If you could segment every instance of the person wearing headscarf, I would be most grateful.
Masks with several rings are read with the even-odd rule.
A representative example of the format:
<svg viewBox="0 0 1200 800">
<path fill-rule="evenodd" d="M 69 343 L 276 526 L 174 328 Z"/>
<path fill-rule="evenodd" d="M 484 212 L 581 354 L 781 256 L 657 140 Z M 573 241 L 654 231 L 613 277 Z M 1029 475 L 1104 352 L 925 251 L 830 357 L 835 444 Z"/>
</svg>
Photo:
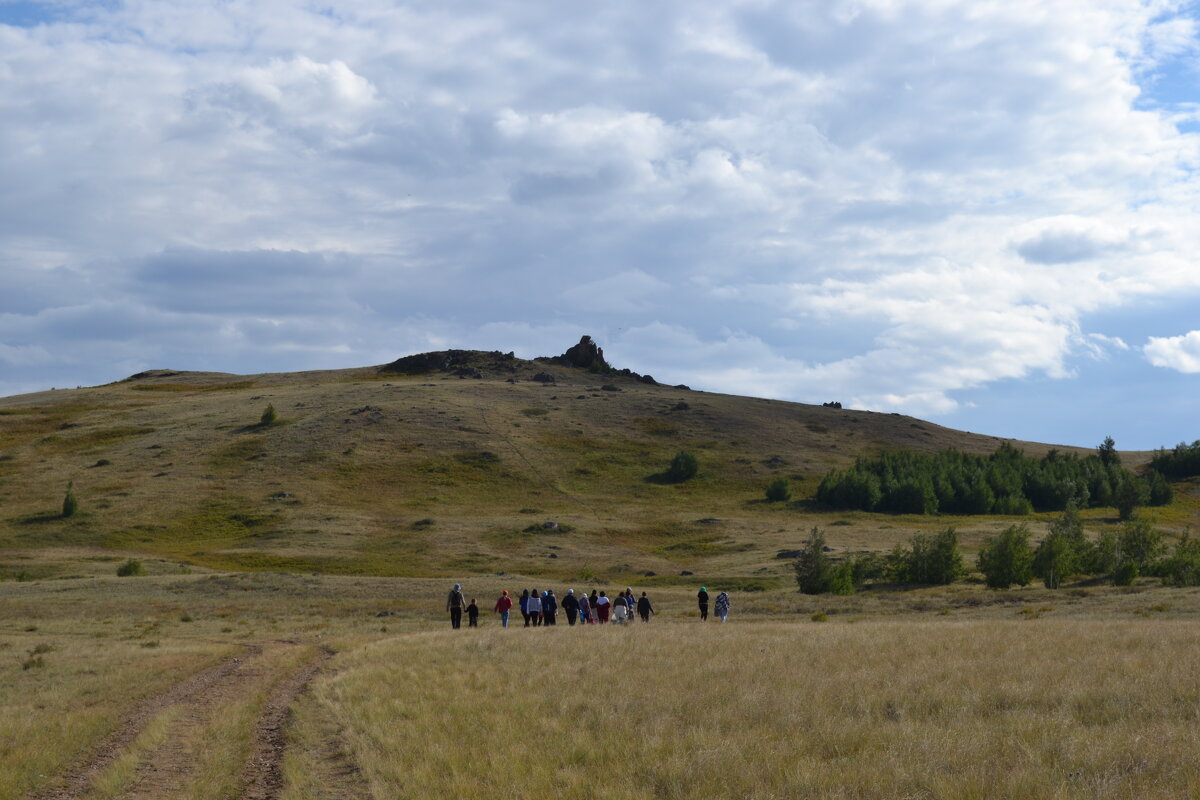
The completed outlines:
<svg viewBox="0 0 1200 800">
<path fill-rule="evenodd" d="M 542 599 L 540 593 L 535 589 L 531 589 L 530 596 L 527 604 L 527 608 L 531 623 L 533 627 L 537 627 L 541 625 L 542 621 Z"/>
<path fill-rule="evenodd" d="M 580 611 L 580 606 L 579 599 L 575 597 L 573 589 L 569 588 L 566 594 L 560 604 L 566 615 L 569 627 L 576 625 L 576 619 Z"/>
<path fill-rule="evenodd" d="M 709 596 L 705 587 L 701 587 L 697 596 L 701 622 L 702 621 L 706 621 L 708 617 Z"/>
<path fill-rule="evenodd" d="M 606 624 L 609 620 L 612 607 L 612 601 L 606 596 L 606 592 L 601 591 L 598 598 L 594 602 L 598 624 Z"/>
<path fill-rule="evenodd" d="M 731 605 L 729 595 L 724 590 L 717 596 L 714 609 L 716 616 L 720 618 L 721 622 L 724 623 L 730 611 Z"/>
<path fill-rule="evenodd" d="M 542 600 L 542 606 L 543 624 L 547 626 L 554 626 L 556 623 L 556 615 L 559 605 L 553 590 L 547 590 L 544 594 Z"/>
<path fill-rule="evenodd" d="M 508 627 L 510 612 L 513 602 L 509 594 L 508 590 L 503 590 L 495 605 L 494 609 L 500 616 L 503 629 Z"/>
<path fill-rule="evenodd" d="M 461 627 L 461 623 L 463 611 L 466 605 L 461 589 L 461 585 L 456 583 L 453 588 L 449 593 L 446 607 L 451 617 L 452 629 L 458 629 Z"/>
</svg>

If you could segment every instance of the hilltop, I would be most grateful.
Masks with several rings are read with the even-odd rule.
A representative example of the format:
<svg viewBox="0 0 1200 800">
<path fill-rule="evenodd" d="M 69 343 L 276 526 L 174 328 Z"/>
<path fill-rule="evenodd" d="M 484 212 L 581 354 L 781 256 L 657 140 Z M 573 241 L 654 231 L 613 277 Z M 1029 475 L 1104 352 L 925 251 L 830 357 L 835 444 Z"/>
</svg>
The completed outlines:
<svg viewBox="0 0 1200 800">
<path fill-rule="evenodd" d="M 104 386 L 0 398 L 0 576 L 56 576 L 112 570 L 104 562 L 127 555 L 150 557 L 155 569 L 202 568 L 427 577 L 505 572 L 559 578 L 598 576 L 622 581 L 690 582 L 690 575 L 716 575 L 749 589 L 785 586 L 789 565 L 777 558 L 814 525 L 836 525 L 839 549 L 888 548 L 912 531 L 958 523 L 966 544 L 1010 521 L 985 518 L 954 520 L 820 512 L 806 502 L 827 470 L 887 449 L 990 453 L 1005 441 L 1037 457 L 1053 446 L 956 431 L 906 416 L 696 391 L 608 365 L 601 350 L 586 337 L 561 356 L 524 361 L 511 353 L 455 350 L 406 356 L 386 365 L 339 370 L 251 375 L 153 370 Z M 652 480 L 681 448 L 696 454 L 701 465 L 697 478 L 674 486 Z M 762 502 L 764 485 L 780 475 L 790 481 L 797 499 L 788 505 Z M 81 512 L 63 519 L 59 510 L 69 481 Z M 260 422 L 268 405 L 278 414 L 272 425 Z M 1125 454 L 1127 466 L 1145 460 L 1145 454 Z"/>
</svg>

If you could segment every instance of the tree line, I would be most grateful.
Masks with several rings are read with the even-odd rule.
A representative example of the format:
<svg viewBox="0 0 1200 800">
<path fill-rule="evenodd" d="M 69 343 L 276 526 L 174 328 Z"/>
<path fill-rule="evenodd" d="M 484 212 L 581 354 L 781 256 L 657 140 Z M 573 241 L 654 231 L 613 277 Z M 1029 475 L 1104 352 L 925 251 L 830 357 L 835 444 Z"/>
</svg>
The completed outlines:
<svg viewBox="0 0 1200 800">
<path fill-rule="evenodd" d="M 1036 577 L 1052 590 L 1073 579 L 1098 578 L 1111 580 L 1115 585 L 1130 585 L 1141 575 L 1160 577 L 1167 586 L 1200 586 L 1200 541 L 1183 535 L 1169 554 L 1161 533 L 1144 517 L 1126 521 L 1116 530 L 1106 530 L 1093 540 L 1087 537 L 1077 508 L 1072 505 L 1050 524 L 1048 535 L 1035 547 L 1030 543 L 1030 531 L 1025 523 L 1013 525 L 983 542 L 975 565 L 989 587 L 997 589 L 1028 585 Z M 824 533 L 814 526 L 793 566 L 800 591 L 809 594 L 851 594 L 870 581 L 906 585 L 948 585 L 968 574 L 954 527 L 935 534 L 918 533 L 888 553 L 864 553 L 836 561 L 829 556 Z"/>
<path fill-rule="evenodd" d="M 1169 504 L 1174 493 L 1163 472 L 1152 468 L 1144 478 L 1123 467 L 1111 436 L 1092 454 L 1084 457 L 1051 449 L 1042 459 L 1029 457 L 1006 442 L 990 455 L 975 455 L 953 450 L 933 454 L 910 451 L 888 451 L 874 458 L 859 458 L 851 468 L 827 472 L 818 488 L 815 500 L 826 508 L 915 514 L 1024 515 L 1036 511 L 1062 511 L 1070 507 L 1116 507 L 1121 520 L 1130 520 L 1138 506 Z M 1196 449 L 1200 459 L 1200 442 Z"/>
</svg>

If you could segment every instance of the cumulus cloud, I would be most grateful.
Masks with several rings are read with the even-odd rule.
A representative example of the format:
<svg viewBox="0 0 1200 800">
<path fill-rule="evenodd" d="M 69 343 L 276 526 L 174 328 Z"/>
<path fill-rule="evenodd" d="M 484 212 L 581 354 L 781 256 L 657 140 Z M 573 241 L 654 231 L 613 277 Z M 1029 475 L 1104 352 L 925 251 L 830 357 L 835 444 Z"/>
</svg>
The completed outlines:
<svg viewBox="0 0 1200 800">
<path fill-rule="evenodd" d="M 1170 67 L 1196 54 L 1196 21 L 1184 2 L 904 0 L 614 3 L 543 10 L 507 0 L 467 12 L 428 0 L 371 0 L 332 10 L 295 0 L 231 3 L 162 0 L 155 3 L 55 4 L 53 14 L 0 27 L 0 339 L 15 366 L 0 378 L 0 391 L 36 382 L 39 356 L 88 351 L 87 381 L 113 378 L 105 358 L 82 340 L 91 324 L 101 331 L 113 364 L 186 362 L 227 369 L 380 362 L 409 350 L 455 345 L 514 348 L 528 356 L 560 352 L 584 331 L 596 335 L 622 364 L 712 388 L 953 417 L 964 393 L 1007 382 L 1070 379 L 1082 363 L 1104 363 L 1145 332 L 1085 329 L 1089 315 L 1200 289 L 1191 256 L 1200 246 L 1193 218 L 1200 139 L 1185 126 L 1192 110 L 1146 96 Z M 272 355 L 255 363 L 255 342 Z"/>
<path fill-rule="evenodd" d="M 1155 366 L 1168 368 L 1184 373 L 1200 373 L 1200 331 L 1191 331 L 1182 335 L 1171 337 L 1150 337 L 1143 350 L 1148 361 Z"/>
</svg>

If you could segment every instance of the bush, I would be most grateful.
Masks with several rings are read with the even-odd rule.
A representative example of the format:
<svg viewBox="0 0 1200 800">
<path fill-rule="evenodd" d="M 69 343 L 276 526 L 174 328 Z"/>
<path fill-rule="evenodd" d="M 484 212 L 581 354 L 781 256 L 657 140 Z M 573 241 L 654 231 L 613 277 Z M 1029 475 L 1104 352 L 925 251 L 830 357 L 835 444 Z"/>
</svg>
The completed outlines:
<svg viewBox="0 0 1200 800">
<path fill-rule="evenodd" d="M 1034 554 L 1032 566 L 1033 574 L 1042 579 L 1046 588 L 1054 589 L 1060 587 L 1062 581 L 1086 569 L 1089 545 L 1084 534 L 1081 518 L 1076 507 L 1071 504 L 1062 516 L 1051 523 L 1049 534 L 1038 546 Z"/>
<path fill-rule="evenodd" d="M 1159 571 L 1165 584 L 1176 586 L 1200 586 L 1200 541 L 1193 540 L 1185 533 L 1177 544 L 1174 554 L 1160 565 Z"/>
<path fill-rule="evenodd" d="M 991 588 L 1007 588 L 1014 584 L 1025 586 L 1031 581 L 1033 553 L 1029 545 L 1029 534 L 1026 524 L 1011 526 L 998 535 L 986 540 L 978 555 L 978 568 L 983 573 L 987 585 Z"/>
<path fill-rule="evenodd" d="M 1117 586 L 1129 586 L 1133 584 L 1139 575 L 1137 564 L 1132 561 L 1124 561 L 1117 567 L 1112 576 L 1113 583 Z"/>
<path fill-rule="evenodd" d="M 772 502 L 785 502 L 791 499 L 791 491 L 789 483 L 785 478 L 780 477 L 771 481 L 766 487 L 765 494 L 767 501 Z"/>
<path fill-rule="evenodd" d="M 961 576 L 964 569 L 961 555 L 958 549 L 957 532 L 950 526 L 937 535 L 917 534 L 912 537 L 908 549 L 898 548 L 892 555 L 894 572 L 896 580 L 903 583 L 941 585 L 949 584 Z"/>
<path fill-rule="evenodd" d="M 278 422 L 278 416 L 273 404 L 269 404 L 264 410 L 260 418 L 260 426 L 269 426 Z"/>
<path fill-rule="evenodd" d="M 62 505 L 62 517 L 68 518 L 76 514 L 79 509 L 79 504 L 73 492 L 73 482 L 69 482 L 65 494 Z"/>
<path fill-rule="evenodd" d="M 139 576 L 145 574 L 144 567 L 140 561 L 133 559 L 129 559 L 118 567 L 116 572 L 117 576 L 122 577 Z"/>
<path fill-rule="evenodd" d="M 846 560 L 831 569 L 829 591 L 836 595 L 850 595 L 855 593 L 854 570 L 852 561 Z"/>
<path fill-rule="evenodd" d="M 806 594 L 820 594 L 830 591 L 831 586 L 833 566 L 825 550 L 826 543 L 824 535 L 819 528 L 814 526 L 794 566 L 797 581 L 800 591 Z"/>
<path fill-rule="evenodd" d="M 696 456 L 687 451 L 678 451 L 664 474 L 665 479 L 670 482 L 677 483 L 686 481 L 696 476 L 699 466 Z"/>
<path fill-rule="evenodd" d="M 1136 518 L 1123 523 L 1119 537 L 1121 562 L 1132 561 L 1141 573 L 1149 573 L 1162 552 L 1161 532 L 1154 528 L 1148 519 Z"/>
</svg>

